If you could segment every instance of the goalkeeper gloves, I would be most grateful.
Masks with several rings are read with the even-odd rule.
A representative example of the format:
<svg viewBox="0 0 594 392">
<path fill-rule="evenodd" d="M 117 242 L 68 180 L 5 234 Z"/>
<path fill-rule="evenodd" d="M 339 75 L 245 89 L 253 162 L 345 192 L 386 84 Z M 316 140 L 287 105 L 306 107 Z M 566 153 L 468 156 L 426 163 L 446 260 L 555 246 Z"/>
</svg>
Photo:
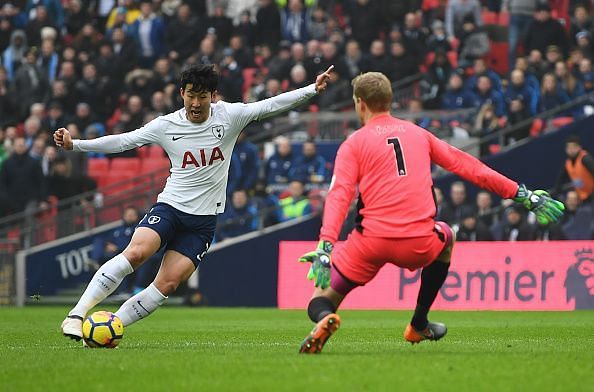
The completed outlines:
<svg viewBox="0 0 594 392">
<path fill-rule="evenodd" d="M 549 193 L 543 190 L 539 190 L 531 191 L 526 188 L 524 184 L 520 184 L 517 193 L 513 200 L 524 205 L 529 210 L 535 213 L 537 221 L 542 225 L 546 225 L 557 222 L 563 215 L 565 207 L 564 204 L 550 197 Z"/>
<path fill-rule="evenodd" d="M 307 253 L 299 258 L 299 262 L 308 262 L 312 263 L 306 279 L 314 281 L 314 286 L 324 289 L 330 286 L 330 269 L 331 263 L 330 258 L 330 254 L 333 248 L 332 242 L 320 240 L 316 250 Z"/>
</svg>

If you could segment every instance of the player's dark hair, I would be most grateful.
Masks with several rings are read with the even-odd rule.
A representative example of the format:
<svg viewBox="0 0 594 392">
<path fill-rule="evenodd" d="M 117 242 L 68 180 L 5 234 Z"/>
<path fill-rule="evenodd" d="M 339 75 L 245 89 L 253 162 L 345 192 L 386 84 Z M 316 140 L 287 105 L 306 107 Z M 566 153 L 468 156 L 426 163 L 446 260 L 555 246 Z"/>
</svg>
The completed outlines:
<svg viewBox="0 0 594 392">
<path fill-rule="evenodd" d="M 575 135 L 571 135 L 567 137 L 565 142 L 566 144 L 570 143 L 574 143 L 580 145 L 581 145 L 581 140 L 579 136 Z"/>
<path fill-rule="evenodd" d="M 181 89 L 184 90 L 188 84 L 192 85 L 191 90 L 195 92 L 207 91 L 212 93 L 212 92 L 216 91 L 218 83 L 219 77 L 213 65 L 195 64 L 182 71 L 180 79 Z"/>
</svg>

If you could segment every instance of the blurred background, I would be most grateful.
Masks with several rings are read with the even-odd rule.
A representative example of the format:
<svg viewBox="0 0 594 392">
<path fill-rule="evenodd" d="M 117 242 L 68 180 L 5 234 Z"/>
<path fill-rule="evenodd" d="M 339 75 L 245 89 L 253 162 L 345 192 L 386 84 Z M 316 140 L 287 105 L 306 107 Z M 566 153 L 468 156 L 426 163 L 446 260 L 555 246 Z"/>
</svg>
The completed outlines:
<svg viewBox="0 0 594 392">
<path fill-rule="evenodd" d="M 217 100 L 253 102 L 309 84 L 332 63 L 335 68 L 328 90 L 305 105 L 277 118 L 249 125 L 241 136 L 232 156 L 226 212 L 219 218 L 214 251 L 239 244 L 256 260 L 254 240 L 266 238 L 274 249 L 268 260 L 275 285 L 278 239 L 315 240 L 324 199 L 332 174 L 334 157 L 340 143 L 360 126 L 352 107 L 350 79 L 364 71 L 382 71 L 392 80 L 394 90 L 393 115 L 408 119 L 526 185 L 547 189 L 566 203 L 568 212 L 560 224 L 541 227 L 527 211 L 433 168 L 438 219 L 450 223 L 461 241 L 591 240 L 593 235 L 592 199 L 594 164 L 588 151 L 593 148 L 594 91 L 592 2 L 585 0 L 483 0 L 150 0 L 11 0 L 0 4 L 0 303 L 13 303 L 17 295 L 30 301 L 36 294 L 57 295 L 75 291 L 94 269 L 126 246 L 134 227 L 163 188 L 171 164 L 160 146 L 147 146 L 116 155 L 88 154 L 57 150 L 50 137 L 55 129 L 66 126 L 75 138 L 88 139 L 131 131 L 156 117 L 181 108 L 178 74 L 187 64 L 213 64 L 221 74 Z M 147 284 L 159 262 L 158 257 L 145 270 L 130 278 L 119 293 L 124 297 Z M 354 205 L 343 230 L 347 234 L 357 216 Z M 63 283 L 39 283 L 52 272 Z M 189 300 L 202 302 L 199 290 Z"/>
</svg>

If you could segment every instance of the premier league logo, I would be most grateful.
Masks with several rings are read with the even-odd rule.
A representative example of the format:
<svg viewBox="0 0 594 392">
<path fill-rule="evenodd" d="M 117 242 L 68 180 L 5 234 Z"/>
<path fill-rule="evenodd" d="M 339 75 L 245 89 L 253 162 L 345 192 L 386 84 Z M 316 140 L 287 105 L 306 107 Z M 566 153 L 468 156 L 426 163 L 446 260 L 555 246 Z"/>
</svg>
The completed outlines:
<svg viewBox="0 0 594 392">
<path fill-rule="evenodd" d="M 221 125 L 216 125 L 211 128 L 213 134 L 216 138 L 220 140 L 223 138 L 224 134 L 224 127 Z"/>
<path fill-rule="evenodd" d="M 594 309 L 594 257 L 592 249 L 583 249 L 575 252 L 576 262 L 568 268 L 565 284 L 567 300 L 575 299 L 575 309 Z"/>
</svg>

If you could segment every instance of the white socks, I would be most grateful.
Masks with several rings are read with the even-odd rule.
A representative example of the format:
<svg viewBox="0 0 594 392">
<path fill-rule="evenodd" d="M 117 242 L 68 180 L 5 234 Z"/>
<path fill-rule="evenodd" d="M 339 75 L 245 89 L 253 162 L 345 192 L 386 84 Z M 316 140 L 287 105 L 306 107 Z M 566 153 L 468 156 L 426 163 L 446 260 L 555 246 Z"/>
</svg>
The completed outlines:
<svg viewBox="0 0 594 392">
<path fill-rule="evenodd" d="M 133 269 L 129 262 L 124 255 L 120 253 L 108 261 L 100 267 L 91 280 L 75 307 L 69 313 L 69 315 L 75 315 L 84 318 L 88 311 L 112 293 L 121 283 L 125 276 L 133 272 Z"/>
<path fill-rule="evenodd" d="M 137 321 L 146 317 L 156 310 L 167 298 L 154 285 L 152 282 L 147 288 L 127 300 L 119 309 L 115 314 L 120 318 L 124 326 L 127 326 Z"/>
</svg>

